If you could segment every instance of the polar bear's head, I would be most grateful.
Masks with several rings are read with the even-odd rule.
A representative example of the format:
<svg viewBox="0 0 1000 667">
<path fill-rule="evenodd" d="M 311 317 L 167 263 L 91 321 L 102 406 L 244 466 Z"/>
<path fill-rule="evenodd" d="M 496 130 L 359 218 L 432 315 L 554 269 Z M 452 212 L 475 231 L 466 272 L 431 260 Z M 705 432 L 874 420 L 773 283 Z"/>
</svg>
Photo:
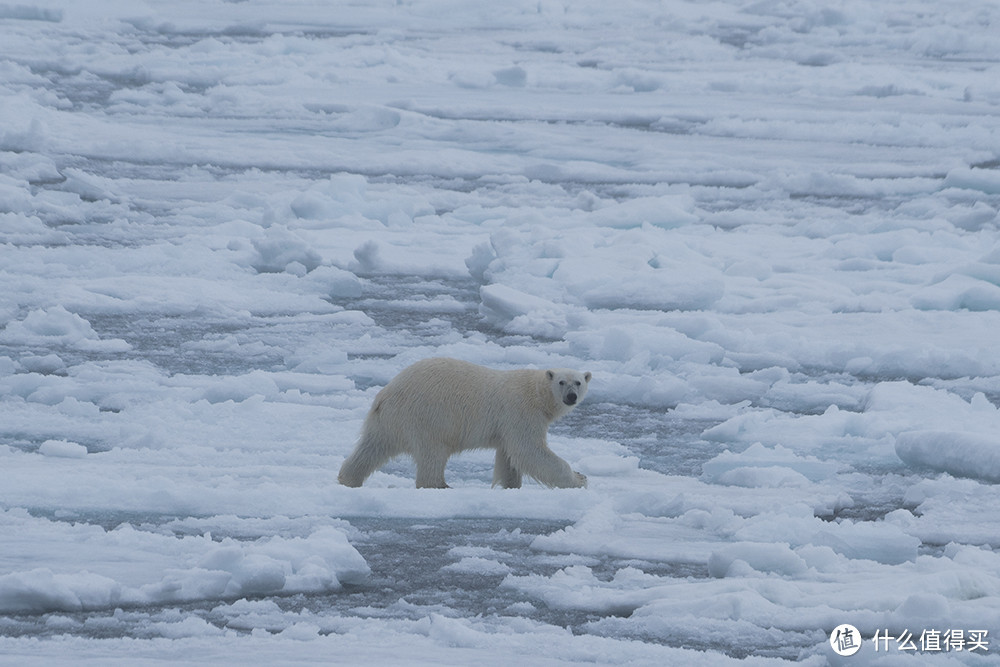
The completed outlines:
<svg viewBox="0 0 1000 667">
<path fill-rule="evenodd" d="M 564 406 L 566 412 L 582 401 L 587 392 L 589 382 L 592 377 L 590 372 L 583 373 L 569 369 L 551 369 L 546 371 L 552 392 L 558 405 Z"/>
</svg>

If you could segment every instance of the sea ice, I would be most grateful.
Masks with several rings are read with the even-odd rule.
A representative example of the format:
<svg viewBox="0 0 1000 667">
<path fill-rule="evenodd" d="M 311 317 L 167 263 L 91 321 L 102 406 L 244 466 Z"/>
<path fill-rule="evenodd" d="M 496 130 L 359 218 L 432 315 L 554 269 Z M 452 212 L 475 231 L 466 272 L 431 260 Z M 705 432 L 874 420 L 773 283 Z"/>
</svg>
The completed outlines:
<svg viewBox="0 0 1000 667">
<path fill-rule="evenodd" d="M 840 664 L 829 643 L 831 629 L 850 622 L 863 632 L 858 665 L 929 659 L 944 664 L 986 664 L 997 646 L 938 654 L 874 651 L 875 632 L 980 631 L 1000 636 L 998 404 L 1000 397 L 1000 191 L 996 6 L 979 2 L 675 2 L 513 1 L 490 7 L 436 0 L 383 4 L 198 0 L 152 3 L 31 0 L 0 6 L 0 579 L 0 655 L 19 664 L 327 661 L 432 664 Z M 588 400 L 551 429 L 548 446 L 590 478 L 587 490 L 492 489 L 489 451 L 453 457 L 446 490 L 414 490 L 412 461 L 393 460 L 356 490 L 334 481 L 377 391 L 405 366 L 427 356 L 452 356 L 499 368 L 568 366 L 594 373 Z"/>
</svg>

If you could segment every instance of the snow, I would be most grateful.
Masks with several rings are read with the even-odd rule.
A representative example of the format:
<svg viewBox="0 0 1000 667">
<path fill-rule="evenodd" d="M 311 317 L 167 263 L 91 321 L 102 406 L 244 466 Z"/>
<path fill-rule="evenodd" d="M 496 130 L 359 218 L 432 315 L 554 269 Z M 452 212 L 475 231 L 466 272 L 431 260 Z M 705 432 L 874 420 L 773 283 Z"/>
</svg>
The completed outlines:
<svg viewBox="0 0 1000 667">
<path fill-rule="evenodd" d="M 62 440 L 47 440 L 39 447 L 38 451 L 41 455 L 71 458 L 82 458 L 86 456 L 88 452 L 85 446 L 75 443 Z"/>
<path fill-rule="evenodd" d="M 931 654 L 875 650 L 875 632 L 1000 631 L 1000 350 L 1000 160 L 997 7 L 977 2 L 584 2 L 516 1 L 489 7 L 449 0 L 384 3 L 251 0 L 159 3 L 32 1 L 0 5 L 0 563 L 0 661 L 33 664 L 320 662 L 602 664 L 989 664 L 997 648 Z M 463 453 L 448 464 L 449 490 L 416 490 L 409 460 L 391 462 L 356 490 L 335 483 L 375 393 L 407 364 L 437 354 L 502 368 L 574 367 L 594 374 L 586 402 L 550 429 L 550 446 L 590 479 L 587 490 L 492 489 L 490 452 Z M 831 650 L 830 631 L 845 622 L 860 628 L 866 645 L 843 661 Z"/>
</svg>

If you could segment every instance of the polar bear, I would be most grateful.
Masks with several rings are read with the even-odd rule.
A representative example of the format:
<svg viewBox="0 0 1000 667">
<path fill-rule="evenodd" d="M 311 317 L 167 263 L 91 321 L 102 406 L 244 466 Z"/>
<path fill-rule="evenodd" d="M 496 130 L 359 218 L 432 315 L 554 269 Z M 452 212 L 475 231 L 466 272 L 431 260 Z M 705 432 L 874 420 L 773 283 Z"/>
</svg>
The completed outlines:
<svg viewBox="0 0 1000 667">
<path fill-rule="evenodd" d="M 343 485 L 357 487 L 374 471 L 399 454 L 409 453 L 416 461 L 416 487 L 421 488 L 446 488 L 444 470 L 449 456 L 467 449 L 488 448 L 496 450 L 493 484 L 508 488 L 520 488 L 525 473 L 548 487 L 585 487 L 587 479 L 549 449 L 546 439 L 548 425 L 573 409 L 586 395 L 591 374 L 567 369 L 501 371 L 450 358 L 431 358 L 415 363 L 402 371 L 377 394 L 364 423 L 360 440 L 340 469 L 338 480 Z"/>
</svg>

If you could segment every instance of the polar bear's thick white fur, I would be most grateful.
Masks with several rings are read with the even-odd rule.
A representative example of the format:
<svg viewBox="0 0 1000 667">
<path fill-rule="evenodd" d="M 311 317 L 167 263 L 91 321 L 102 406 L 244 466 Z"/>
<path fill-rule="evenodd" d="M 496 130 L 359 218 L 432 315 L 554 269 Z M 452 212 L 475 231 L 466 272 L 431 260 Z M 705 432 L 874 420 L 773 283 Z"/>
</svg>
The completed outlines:
<svg viewBox="0 0 1000 667">
<path fill-rule="evenodd" d="M 395 456 L 406 453 L 416 461 L 416 487 L 446 488 L 444 473 L 447 460 L 452 455 L 467 449 L 491 448 L 496 450 L 493 484 L 508 488 L 519 488 L 525 474 L 550 487 L 586 487 L 586 477 L 572 470 L 569 464 L 549 449 L 546 440 L 548 425 L 574 408 L 586 395 L 591 374 L 567 369 L 501 371 L 450 358 L 432 358 L 415 363 L 402 371 L 377 394 L 365 421 L 360 439 L 354 450 L 341 467 L 338 478 L 341 484 L 357 488 L 373 472 Z"/>
</svg>

